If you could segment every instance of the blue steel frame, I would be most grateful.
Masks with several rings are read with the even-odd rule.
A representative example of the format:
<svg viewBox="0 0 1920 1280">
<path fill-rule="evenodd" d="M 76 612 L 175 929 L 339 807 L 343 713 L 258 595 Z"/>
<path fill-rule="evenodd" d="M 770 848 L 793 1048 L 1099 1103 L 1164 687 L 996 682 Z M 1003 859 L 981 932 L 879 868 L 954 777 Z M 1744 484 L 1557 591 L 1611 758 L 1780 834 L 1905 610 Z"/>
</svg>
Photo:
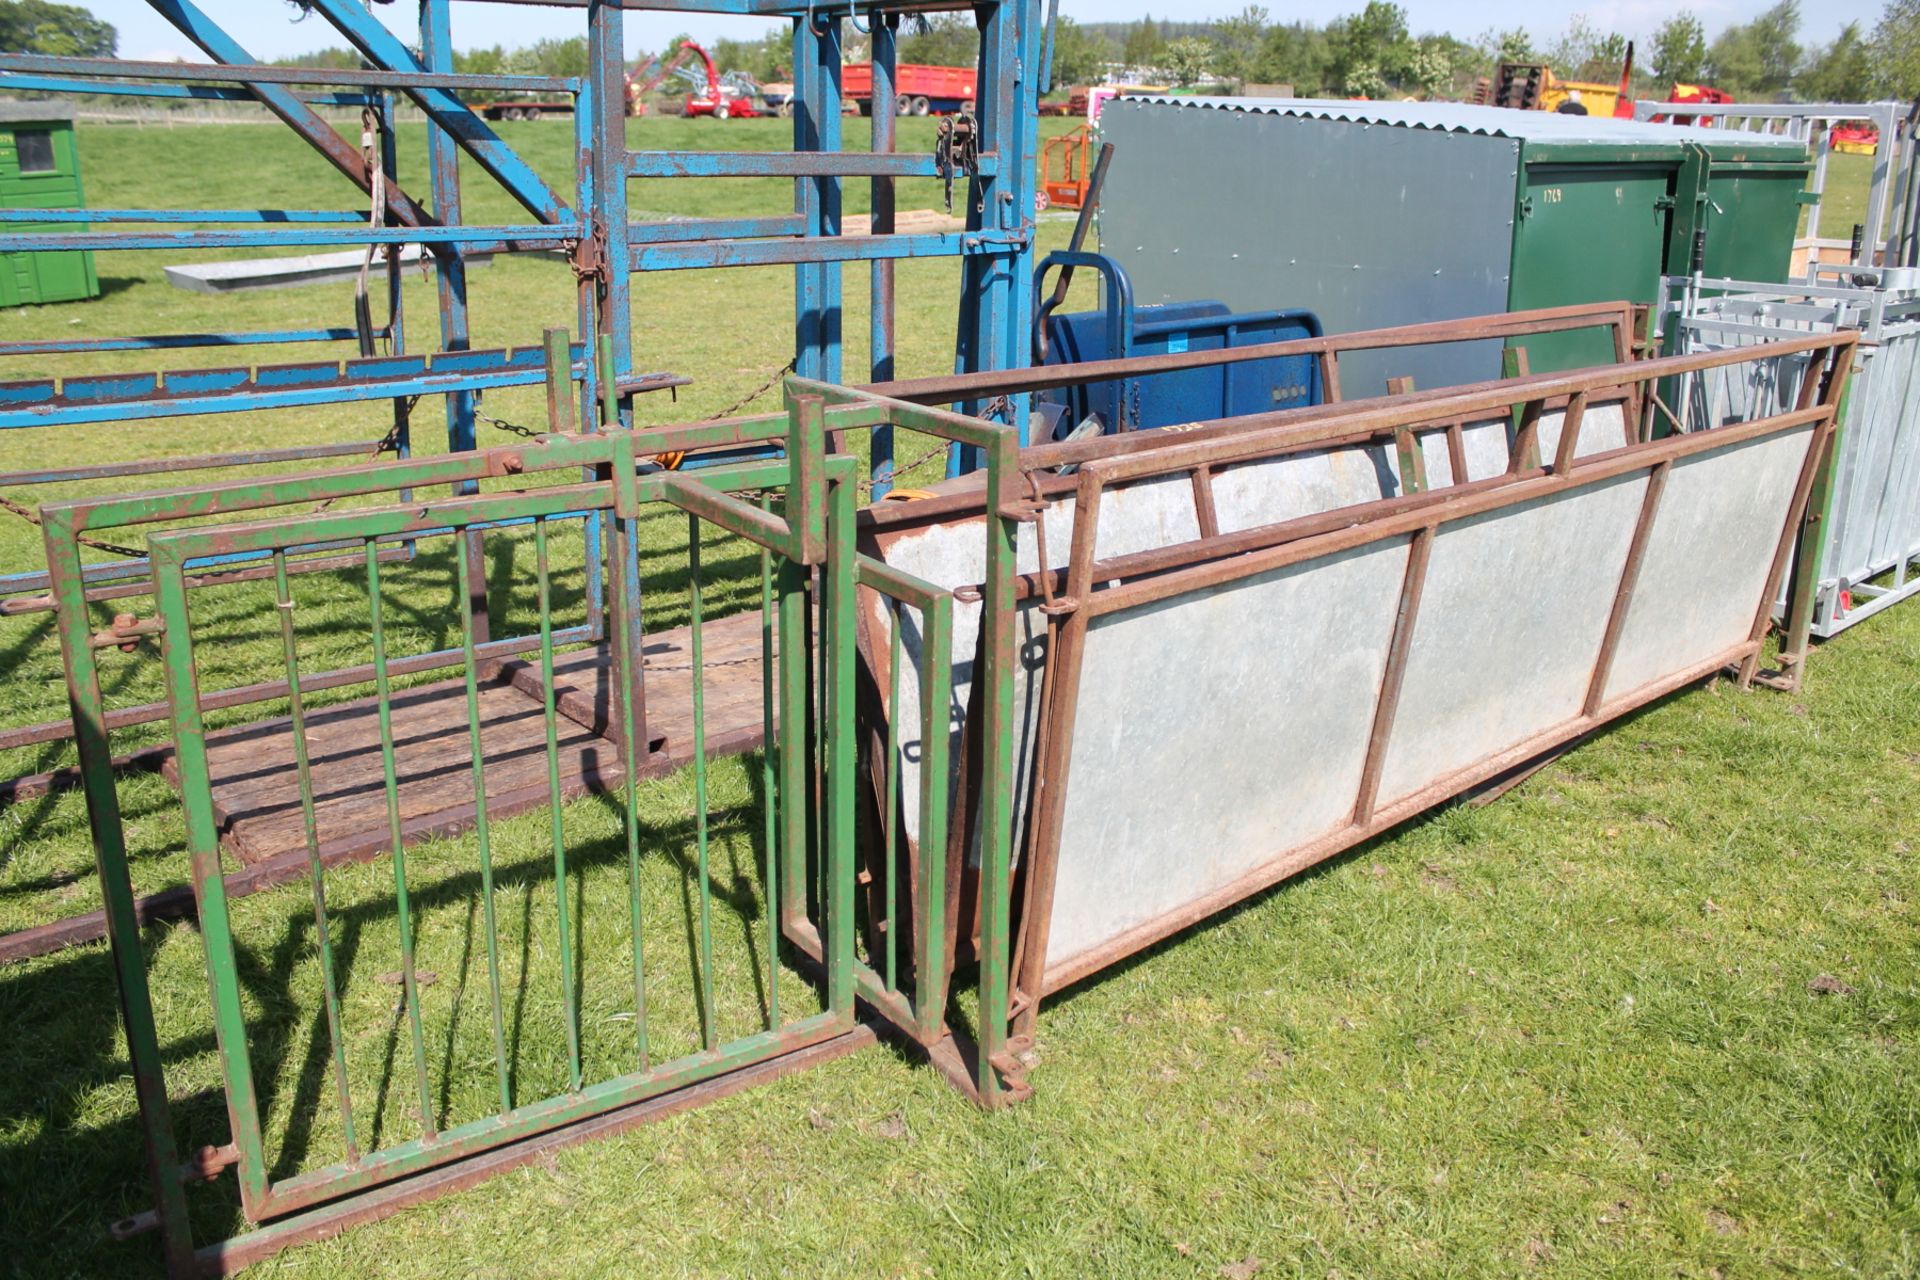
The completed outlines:
<svg viewBox="0 0 1920 1280">
<path fill-rule="evenodd" d="M 370 200 L 376 177 L 359 150 L 316 113 L 315 106 L 372 106 L 380 115 L 385 227 L 358 210 L 33 210 L 29 219 L 73 228 L 11 234 L 8 249 L 122 251 L 422 244 L 435 257 L 440 333 L 435 352 L 410 355 L 389 298 L 388 355 L 345 362 L 0 383 L 0 428 L 136 421 L 153 417 L 442 395 L 451 449 L 474 449 L 475 391 L 550 379 L 557 358 L 578 386 L 583 421 L 632 428 L 632 395 L 665 382 L 635 374 L 631 313 L 635 275 L 651 271 L 787 264 L 795 269 L 794 367 L 804 379 L 843 381 L 843 265 L 870 265 L 872 380 L 895 379 L 894 263 L 901 258 L 960 258 L 955 373 L 1024 368 L 1031 327 L 1037 103 L 1044 78 L 1039 0 L 861 0 L 484 0 L 585 10 L 590 68 L 583 78 L 454 75 L 451 0 L 420 0 L 417 52 L 395 37 L 356 0 L 307 0 L 366 60 L 361 70 L 264 67 L 190 0 L 147 0 L 214 62 L 198 65 L 0 55 L 0 89 L 259 103 L 315 148 Z M 790 153 L 637 152 L 627 147 L 623 18 L 627 8 L 784 19 L 792 23 L 794 150 Z M 978 170 L 967 182 L 964 232 L 897 234 L 892 186 L 899 177 L 938 177 L 934 157 L 898 153 L 892 115 L 873 115 L 871 152 L 842 152 L 841 52 L 845 26 L 870 34 L 877 100 L 894 82 L 902 17 L 948 10 L 971 11 L 979 27 Z M 542 364 L 530 350 L 471 351 L 466 268 L 469 254 L 565 249 L 577 277 L 577 347 Z M 577 167 L 569 204 L 454 94 L 461 90 L 572 95 Z M 678 176 L 790 177 L 796 192 L 792 215 L 633 223 L 627 202 L 630 178 Z M 318 329 L 48 340 L 0 345 L 0 355 L 26 356 L 351 341 L 355 329 Z M 156 463 L 15 473 L 0 484 L 94 477 L 340 455 L 333 444 Z M 391 103 L 397 93 L 427 115 L 430 191 L 423 205 L 396 183 Z M 463 153 L 515 197 L 531 222 L 473 226 L 463 218 L 459 164 Z M 149 1151 L 165 1254 L 172 1269 L 194 1265 L 169 1152 Z M 872 233 L 842 235 L 842 192 L 849 178 L 873 184 Z M 960 408 L 1025 432 L 1027 396 L 1017 395 Z M 45 573 L 0 577 L 0 614 L 33 611 L 35 601 L 3 598 L 47 586 Z M 873 430 L 869 468 L 876 495 L 893 481 L 891 427 Z M 86 566 L 86 583 L 134 588 L 145 561 Z M 597 635 L 604 585 L 592 574 L 588 602 Z M 597 527 L 589 516 L 587 564 L 598 565 Z M 484 599 L 475 599 L 474 639 L 485 641 Z M 983 460 L 956 448 L 949 467 L 970 469 Z M 621 566 L 626 594 L 637 588 L 637 562 Z"/>
<path fill-rule="evenodd" d="M 585 10 L 591 64 L 584 78 L 453 74 L 452 0 L 420 0 L 417 54 L 355 0 L 311 0 L 310 6 L 367 60 L 359 71 L 265 67 L 191 0 L 147 0 L 214 62 L 208 66 L 20 55 L 0 56 L 0 89 L 260 102 L 366 193 L 374 183 L 357 150 L 314 111 L 313 106 L 373 106 L 382 115 L 387 227 L 372 227 L 361 211 L 237 209 L 0 211 L 0 222 L 72 223 L 76 229 L 11 234 L 8 248 L 114 250 L 421 244 L 435 256 L 442 353 L 469 353 L 466 259 L 470 254 L 565 248 L 580 279 L 577 327 L 588 352 L 610 337 L 623 424 L 631 426 L 633 272 L 792 263 L 796 279 L 795 362 L 801 376 L 842 381 L 842 264 L 870 263 L 872 380 L 894 377 L 893 262 L 899 258 L 961 257 L 955 372 L 1021 367 L 1032 314 L 1033 208 L 1037 102 L 1044 74 L 1039 0 L 958 5 L 951 0 L 912 0 L 864 6 L 787 0 L 487 0 Z M 625 144 L 624 12 L 627 8 L 782 18 L 793 23 L 793 153 L 633 152 Z M 898 154 L 891 115 L 874 114 L 870 153 L 842 152 L 841 41 L 846 24 L 870 35 L 878 101 L 894 81 L 899 23 L 908 14 L 971 8 L 980 27 L 979 171 L 968 183 L 965 232 L 894 234 L 893 181 L 936 174 L 932 156 Z M 212 373 L 0 384 L 0 429 L 443 394 L 450 449 L 474 448 L 474 391 L 539 380 L 515 353 L 474 353 L 468 363 L 427 385 L 429 368 L 417 362 L 398 378 L 392 362 L 349 362 L 334 379 L 264 367 L 248 378 Z M 571 205 L 455 95 L 456 89 L 572 95 L 578 163 Z M 791 176 L 796 205 L 793 215 L 633 224 L 628 218 L 628 178 Z M 0 356 L 350 340 L 351 329 L 321 329 L 7 344 Z M 399 94 L 427 115 L 430 197 L 422 205 L 395 182 L 390 96 Z M 532 215 L 530 224 L 483 226 L 463 222 L 458 162 L 463 151 Z M 841 235 L 842 185 L 849 177 L 872 181 L 872 235 Z M 876 494 L 892 484 L 892 434 L 875 432 L 870 462 Z M 1025 428 L 1025 396 L 962 409 Z M 598 361 L 577 362 L 583 416 L 601 399 Z M 403 355 L 405 335 L 393 324 L 380 332 Z M 157 394 L 161 386 L 208 389 L 205 396 Z M 956 449 L 950 469 L 971 469 L 979 460 Z M 0 595 L 24 588 L 0 576 Z"/>
<path fill-rule="evenodd" d="M 1032 311 L 1036 107 L 1042 87 L 1040 0 L 957 5 L 951 0 L 914 0 L 865 6 L 772 0 L 484 0 L 584 10 L 590 56 L 587 76 L 454 75 L 451 0 L 420 0 L 418 53 L 397 38 L 357 0 L 311 0 L 311 7 L 366 59 L 364 69 L 267 68 L 190 0 L 147 0 L 213 61 L 212 66 L 0 54 L 0 90 L 104 93 L 155 98 L 258 101 L 370 197 L 375 178 L 358 149 L 314 111 L 315 105 L 372 107 L 380 120 L 385 226 L 359 210 L 139 209 L 0 211 L 0 220 L 61 226 L 7 235 L 9 249 L 127 251 L 421 244 L 435 258 L 440 334 L 435 352 L 408 355 L 396 259 L 388 261 L 387 355 L 351 360 L 0 382 L 0 429 L 97 423 L 359 401 L 391 401 L 394 453 L 410 453 L 407 402 L 430 394 L 443 397 L 449 449 L 475 448 L 475 393 L 547 378 L 538 348 L 471 350 L 466 265 L 470 254 L 565 249 L 578 279 L 576 324 L 582 340 L 569 366 L 589 430 L 607 402 L 630 429 L 634 392 L 666 384 L 636 375 L 631 320 L 635 273 L 791 263 L 795 271 L 795 369 L 802 377 L 843 382 L 843 264 L 870 264 L 872 381 L 895 378 L 894 262 L 901 258 L 958 257 L 962 265 L 954 371 L 964 373 L 1024 366 Z M 623 22 L 626 8 L 785 18 L 793 24 L 793 152 L 665 152 L 628 149 Z M 967 183 L 965 231 L 895 234 L 894 181 L 938 175 L 932 155 L 898 153 L 892 115 L 873 114 L 870 152 L 842 152 L 841 40 L 847 24 L 870 36 L 878 102 L 895 80 L 898 26 L 908 14 L 970 7 L 980 28 L 979 164 Z M 455 94 L 457 89 L 572 95 L 577 169 L 569 204 Z M 791 215 L 632 223 L 626 194 L 632 177 L 791 177 L 796 207 Z M 0 355 L 22 356 L 353 341 L 355 329 L 337 328 L 31 341 L 0 345 Z M 424 205 L 399 187 L 391 107 L 397 94 L 426 114 L 430 193 Z M 462 152 L 514 197 L 533 221 L 505 226 L 465 223 L 459 169 Z M 35 568 L 0 573 L 0 614 L 43 611 L 46 576 Z M 841 235 L 843 183 L 871 181 L 872 233 Z M 868 463 L 875 496 L 888 492 L 894 471 L 891 427 L 873 432 Z M 960 406 L 1025 431 L 1026 396 Z M 341 456 L 341 445 L 303 445 L 273 451 L 273 462 Z M 103 583 L 142 580 L 143 559 L 92 567 Z M 0 475 L 4 489 L 73 478 L 53 469 Z M 590 616 L 598 633 L 605 590 L 596 567 L 589 570 Z M 260 452 L 195 460 L 207 468 L 265 461 Z M 955 446 L 950 471 L 979 466 L 972 451 Z M 598 519 L 589 517 L 587 564 L 597 567 Z M 128 477 L 170 468 L 129 462 Z"/>
</svg>

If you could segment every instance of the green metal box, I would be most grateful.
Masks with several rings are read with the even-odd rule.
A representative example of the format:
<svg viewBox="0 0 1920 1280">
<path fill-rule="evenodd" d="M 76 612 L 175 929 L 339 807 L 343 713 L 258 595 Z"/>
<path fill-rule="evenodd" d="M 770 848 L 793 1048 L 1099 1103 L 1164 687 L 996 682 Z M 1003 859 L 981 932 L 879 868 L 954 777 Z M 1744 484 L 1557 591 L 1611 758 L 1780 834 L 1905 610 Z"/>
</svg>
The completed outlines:
<svg viewBox="0 0 1920 1280">
<path fill-rule="evenodd" d="M 1811 166 L 1806 143 L 1786 137 L 1451 103 L 1137 98 L 1108 103 L 1101 129 L 1117 149 L 1101 213 L 1102 248 L 1128 272 L 1141 304 L 1213 298 L 1241 310 L 1305 307 L 1332 333 L 1540 307 L 1604 301 L 1654 302 L 1661 275 L 1689 269 L 1696 231 L 1705 231 L 1705 269 L 1760 280 L 1785 280 Z M 1488 344 L 1368 353 L 1342 365 L 1348 395 L 1381 395 L 1388 377 L 1406 375 L 1425 388 L 1499 377 L 1502 346 Z M 1611 361 L 1612 345 L 1597 330 L 1522 339 L 1530 369 L 1543 372 Z"/>
<path fill-rule="evenodd" d="M 85 206 L 71 105 L 63 102 L 0 100 L 0 207 L 15 209 L 71 209 Z M 91 253 L 66 251 L 0 253 L 0 307 L 80 300 L 98 296 L 100 289 Z M 5 228 L 12 232 L 85 230 L 83 225 L 9 221 Z"/>
</svg>

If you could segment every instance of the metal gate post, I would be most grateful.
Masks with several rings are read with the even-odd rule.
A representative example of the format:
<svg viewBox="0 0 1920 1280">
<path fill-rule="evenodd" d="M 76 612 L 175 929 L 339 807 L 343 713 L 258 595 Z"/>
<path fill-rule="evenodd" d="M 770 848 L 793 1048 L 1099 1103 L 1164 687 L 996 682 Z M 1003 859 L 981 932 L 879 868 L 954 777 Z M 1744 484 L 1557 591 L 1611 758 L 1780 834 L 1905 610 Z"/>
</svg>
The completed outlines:
<svg viewBox="0 0 1920 1280">
<path fill-rule="evenodd" d="M 63 531 L 56 517 L 45 520 L 43 531 L 52 589 L 62 620 L 59 630 L 97 875 L 102 895 L 117 998 L 133 1076 L 148 1177 L 152 1188 L 164 1259 L 170 1274 L 183 1275 L 192 1263 L 192 1239 L 144 953 L 127 860 L 124 831 L 96 658 L 88 637 L 86 590 L 77 540 Z"/>
</svg>

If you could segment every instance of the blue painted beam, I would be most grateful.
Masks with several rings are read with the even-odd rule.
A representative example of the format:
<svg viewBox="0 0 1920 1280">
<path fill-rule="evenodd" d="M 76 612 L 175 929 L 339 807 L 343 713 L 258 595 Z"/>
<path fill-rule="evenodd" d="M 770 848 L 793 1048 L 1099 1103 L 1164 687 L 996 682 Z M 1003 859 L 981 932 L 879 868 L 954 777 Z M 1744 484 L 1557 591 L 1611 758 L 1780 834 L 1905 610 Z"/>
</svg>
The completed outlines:
<svg viewBox="0 0 1920 1280">
<path fill-rule="evenodd" d="M 727 240 L 635 246 L 632 251 L 633 270 L 640 271 L 795 264 L 804 265 L 932 257 L 997 257 L 1020 253 L 1024 240 L 978 233 L 952 232 L 869 236 L 829 236 L 760 240 Z"/>
<path fill-rule="evenodd" d="M 545 376 L 544 349 L 529 347 L 260 366 L 256 368 L 206 369 L 69 378 L 57 384 L 50 378 L 0 384 L 0 429 L 147 419 L 376 400 L 543 383 Z M 582 349 L 576 345 L 573 354 L 575 373 L 581 368 Z"/>
<path fill-rule="evenodd" d="M 321 14 L 376 66 L 415 77 L 396 86 L 464 149 L 539 221 L 546 223 L 572 222 L 573 214 L 565 203 L 515 150 L 502 141 L 485 121 L 448 89 L 420 83 L 429 76 L 428 67 L 375 16 L 355 0 L 304 0 L 310 11 Z"/>
<path fill-rule="evenodd" d="M 78 339 L 34 339 L 0 343 L 0 357 L 131 350 L 158 350 L 336 341 L 355 341 L 358 335 L 353 328 L 320 328 L 320 329 L 184 334 Z M 375 330 L 375 338 L 384 338 L 386 330 Z"/>
<path fill-rule="evenodd" d="M 577 225 L 482 226 L 408 226 L 387 228 L 236 230 L 53 232 L 19 232 L 0 235 L 0 251 L 135 250 L 181 250 L 240 247 L 278 248 L 380 244 L 460 244 L 473 251 L 483 244 L 555 245 L 581 234 Z"/>
<path fill-rule="evenodd" d="M 437 73 L 387 70 L 290 67 L 262 65 L 249 56 L 224 57 L 201 45 L 216 64 L 158 62 L 9 53 L 0 55 L 0 73 L 14 72 L 51 75 L 101 77 L 121 82 L 133 78 L 178 82 L 204 82 L 255 85 L 326 84 L 399 89 L 422 87 L 427 88 L 570 94 L 579 91 L 581 80 L 569 77 Z M 242 56 L 246 52 L 187 0 L 147 0 L 151 5 L 198 44 L 203 36 Z"/>
<path fill-rule="evenodd" d="M 54 209 L 0 208 L 0 223 L 93 223 L 98 222 L 320 224 L 367 224 L 366 212 L 317 210 L 231 209 L 174 210 L 168 209 Z"/>
<path fill-rule="evenodd" d="M 116 83 L 103 79 L 40 76 L 0 72 L 0 90 L 149 98 L 154 99 L 257 102 L 256 96 L 244 89 L 225 85 Z M 369 105 L 377 100 L 374 95 L 363 93 L 301 91 L 293 96 L 307 105 L 345 106 Z"/>
<path fill-rule="evenodd" d="M 700 177 L 785 177 L 796 178 L 859 177 L 932 178 L 937 176 L 933 156 L 914 153 L 886 154 L 828 151 L 756 152 L 692 152 L 640 151 L 627 154 L 627 173 L 633 178 Z M 980 157 L 982 174 L 998 173 L 998 155 L 984 154 Z"/>
<path fill-rule="evenodd" d="M 798 215 L 788 214 L 760 218 L 712 219 L 690 219 L 662 222 L 629 224 L 628 241 L 633 244 L 660 244 L 719 239 L 748 239 L 760 237 L 791 236 L 803 234 L 805 230 L 804 220 Z"/>
</svg>

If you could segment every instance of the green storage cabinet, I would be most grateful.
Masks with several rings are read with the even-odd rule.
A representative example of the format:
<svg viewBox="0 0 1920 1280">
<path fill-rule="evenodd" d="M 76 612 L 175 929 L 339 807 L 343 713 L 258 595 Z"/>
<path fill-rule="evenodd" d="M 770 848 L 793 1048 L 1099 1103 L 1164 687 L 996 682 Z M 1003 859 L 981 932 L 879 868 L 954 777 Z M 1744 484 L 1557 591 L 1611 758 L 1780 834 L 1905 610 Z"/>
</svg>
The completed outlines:
<svg viewBox="0 0 1920 1280">
<path fill-rule="evenodd" d="M 1311 309 L 1330 333 L 1590 302 L 1654 302 L 1661 275 L 1689 270 L 1696 231 L 1705 230 L 1705 271 L 1754 280 L 1785 280 L 1811 166 L 1806 143 L 1787 137 L 1452 103 L 1199 99 L 1118 99 L 1104 108 L 1102 134 L 1117 147 L 1101 211 L 1102 249 L 1127 269 L 1140 304 L 1216 298 L 1237 310 Z M 1503 344 L 1494 342 L 1358 354 L 1341 362 L 1348 395 L 1382 395 L 1388 377 L 1410 376 L 1422 387 L 1454 385 L 1501 376 Z M 1604 332 L 1528 336 L 1517 342 L 1535 373 L 1610 362 L 1616 357 Z"/>
<path fill-rule="evenodd" d="M 1690 271 L 1696 233 L 1704 230 L 1704 268 L 1708 274 L 1733 273 L 1755 281 L 1785 281 L 1811 166 L 1803 142 L 1687 129 L 1685 138 L 1661 138 L 1672 126 L 1605 121 L 1603 127 L 1634 134 L 1618 142 L 1530 140 L 1523 145 L 1516 209 L 1508 305 L 1511 310 L 1613 300 L 1652 303 L 1660 274 Z M 1536 335 L 1514 343 L 1526 348 L 1529 367 L 1538 373 L 1606 362 L 1615 357 L 1603 333 Z"/>
<path fill-rule="evenodd" d="M 61 101 L 0 101 L 0 207 L 19 209 L 71 209 L 85 206 L 71 105 Z M 98 296 L 100 289 L 91 253 L 70 251 L 0 252 L 0 307 L 81 300 Z M 3 225 L 8 232 L 85 230 L 84 225 L 9 222 Z"/>
</svg>

